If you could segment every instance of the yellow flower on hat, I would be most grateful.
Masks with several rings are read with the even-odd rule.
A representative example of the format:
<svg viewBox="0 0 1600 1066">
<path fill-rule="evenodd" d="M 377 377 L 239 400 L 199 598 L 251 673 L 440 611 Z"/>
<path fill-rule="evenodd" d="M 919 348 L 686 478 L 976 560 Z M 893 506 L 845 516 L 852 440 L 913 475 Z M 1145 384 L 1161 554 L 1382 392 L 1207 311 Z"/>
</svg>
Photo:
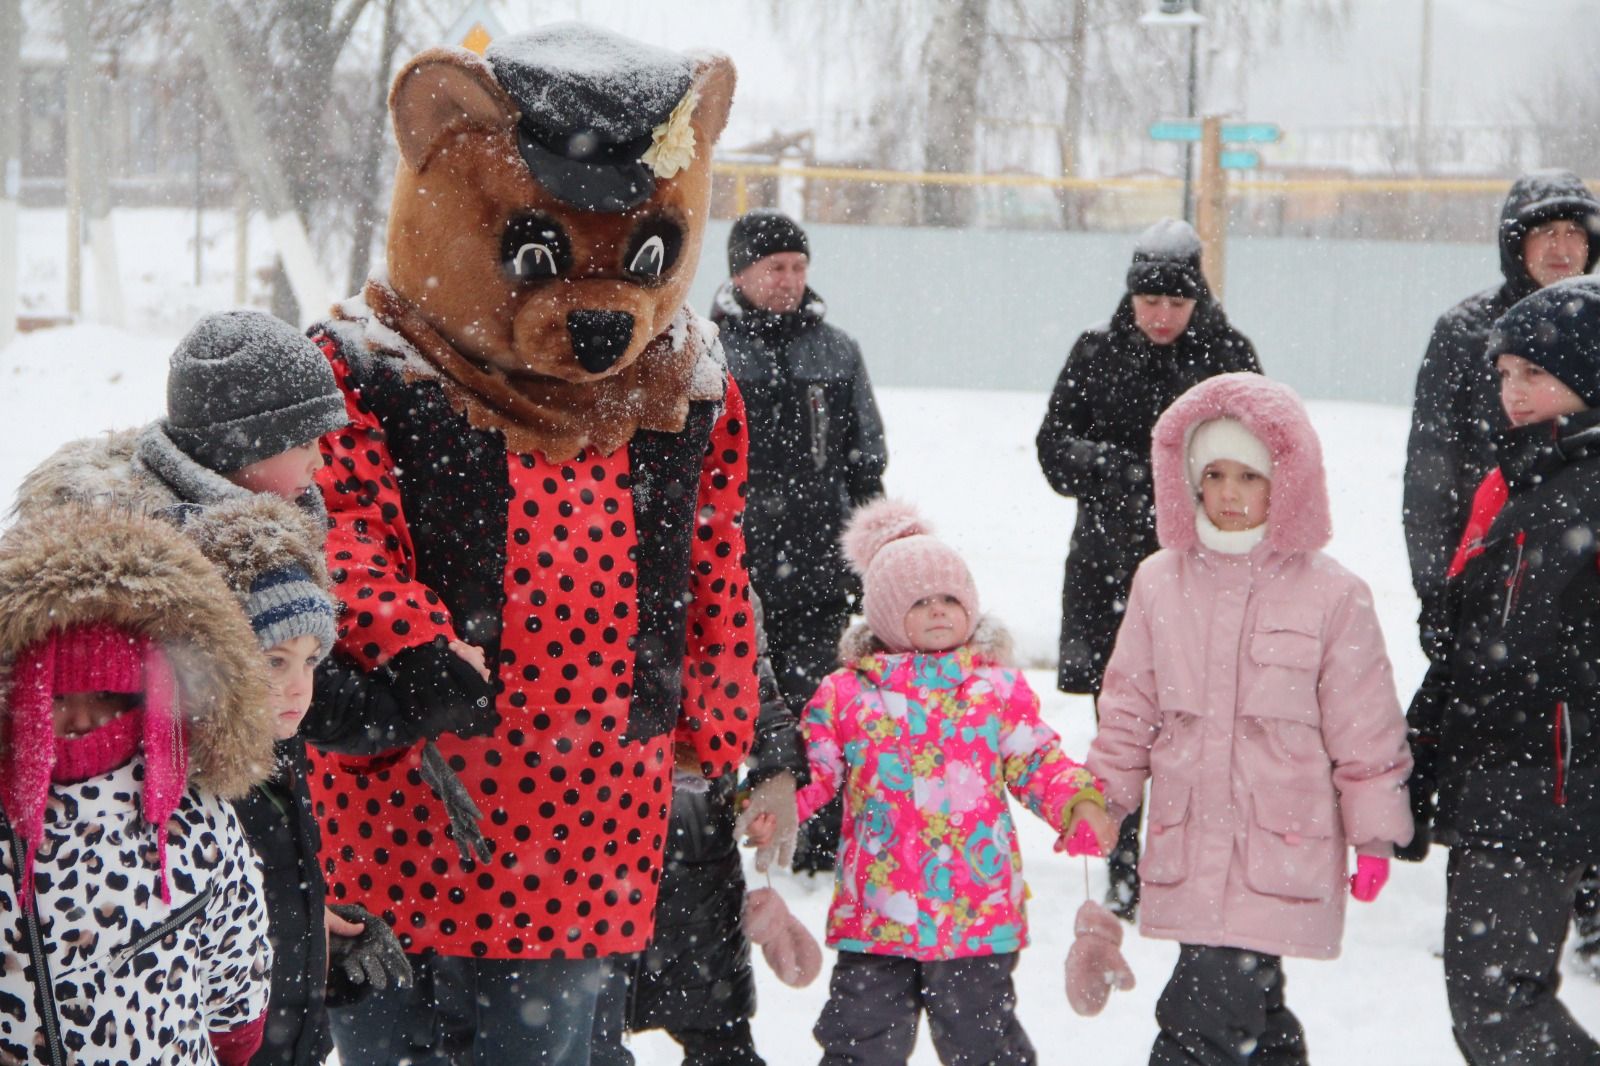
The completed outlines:
<svg viewBox="0 0 1600 1066">
<path fill-rule="evenodd" d="M 641 162 L 651 167 L 657 178 L 670 179 L 690 164 L 695 157 L 695 137 L 691 119 L 698 100 L 698 93 L 692 87 L 675 107 L 665 122 L 655 127 L 652 133 L 652 145 L 640 158 Z"/>
</svg>

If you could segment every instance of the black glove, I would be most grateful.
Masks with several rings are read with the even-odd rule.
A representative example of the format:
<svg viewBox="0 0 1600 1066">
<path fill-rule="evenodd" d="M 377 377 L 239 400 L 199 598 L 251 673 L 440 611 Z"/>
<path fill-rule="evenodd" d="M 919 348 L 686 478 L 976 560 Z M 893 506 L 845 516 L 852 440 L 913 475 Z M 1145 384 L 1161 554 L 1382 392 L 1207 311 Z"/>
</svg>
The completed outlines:
<svg viewBox="0 0 1600 1066">
<path fill-rule="evenodd" d="M 381 670 L 388 673 L 388 682 L 402 718 L 424 736 L 431 737 L 447 731 L 466 738 L 491 734 L 499 724 L 499 716 L 494 709 L 494 686 L 480 675 L 475 667 L 453 652 L 444 637 L 437 637 L 430 643 L 409 648 L 393 657 Z"/>
<path fill-rule="evenodd" d="M 488 862 L 492 854 L 490 843 L 479 827 L 484 815 L 459 777 L 450 767 L 437 746 L 430 740 L 423 747 L 419 771 L 423 780 L 433 791 L 444 807 L 449 818 L 453 837 L 460 853 L 460 860 L 464 868 L 472 869 L 474 853 L 478 862 Z"/>
<path fill-rule="evenodd" d="M 362 998 L 368 990 L 411 987 L 413 979 L 410 963 L 393 931 L 382 919 L 356 904 L 330 904 L 328 909 L 348 921 L 360 923 L 365 929 L 355 937 L 329 936 L 329 969 L 327 1004 L 332 1007 L 348 1005 Z"/>
<path fill-rule="evenodd" d="M 1405 861 L 1420 862 L 1426 859 L 1432 844 L 1432 827 L 1435 811 L 1434 786 L 1432 775 L 1433 749 L 1413 743 L 1414 770 L 1408 785 L 1415 832 L 1410 843 L 1395 848 L 1396 857 Z"/>
</svg>

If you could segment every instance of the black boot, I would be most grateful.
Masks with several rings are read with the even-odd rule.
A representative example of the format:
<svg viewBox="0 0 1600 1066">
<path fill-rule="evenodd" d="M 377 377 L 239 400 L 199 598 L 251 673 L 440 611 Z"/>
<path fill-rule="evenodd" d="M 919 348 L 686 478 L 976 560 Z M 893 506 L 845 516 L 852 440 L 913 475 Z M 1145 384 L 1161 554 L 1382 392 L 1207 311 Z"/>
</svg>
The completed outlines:
<svg viewBox="0 0 1600 1066">
<path fill-rule="evenodd" d="M 1140 891 L 1137 865 L 1140 848 L 1139 832 L 1141 812 L 1136 810 L 1121 822 L 1116 848 L 1108 859 L 1109 885 L 1106 900 L 1106 907 L 1118 917 L 1130 923 L 1136 922 Z"/>
</svg>

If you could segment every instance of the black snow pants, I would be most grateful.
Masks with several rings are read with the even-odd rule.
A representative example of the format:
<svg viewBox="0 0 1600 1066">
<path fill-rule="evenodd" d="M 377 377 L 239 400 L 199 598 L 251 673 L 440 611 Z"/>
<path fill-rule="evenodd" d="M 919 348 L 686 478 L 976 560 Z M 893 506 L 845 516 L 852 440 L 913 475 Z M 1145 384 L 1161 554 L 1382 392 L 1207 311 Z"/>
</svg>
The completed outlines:
<svg viewBox="0 0 1600 1066">
<path fill-rule="evenodd" d="M 787 604 L 763 600 L 770 659 L 783 700 L 798 722 L 822 679 L 839 666 L 838 644 L 852 612 L 848 599 L 834 601 Z M 798 872 L 828 871 L 834 869 L 841 825 L 842 800 L 837 796 L 801 825 L 792 868 Z"/>
<path fill-rule="evenodd" d="M 1477 1066 L 1592 1066 L 1600 1061 L 1600 1044 L 1575 1020 L 1558 998 L 1560 959 L 1584 865 L 1526 859 L 1498 850 L 1457 845 L 1450 850 L 1444 949 L 1447 991 L 1456 1040 L 1467 1062 Z"/>
<path fill-rule="evenodd" d="M 932 1042 L 943 1066 L 1035 1066 L 1036 1053 L 1015 1015 L 1016 998 L 1012 977 L 1018 959 L 1015 953 L 926 962 L 892 956 L 840 951 L 830 980 L 829 999 L 812 1033 L 824 1050 L 821 1066 L 904 1066 L 914 1048 L 920 1011 L 927 1011 Z"/>
<path fill-rule="evenodd" d="M 1175 970 L 1157 1002 L 1156 1015 L 1160 1031 L 1149 1059 L 1151 1066 L 1305 1066 L 1308 1060 L 1302 1024 L 1284 1003 L 1284 973 L 1278 956 L 1232 948 L 1183 944 Z"/>
</svg>

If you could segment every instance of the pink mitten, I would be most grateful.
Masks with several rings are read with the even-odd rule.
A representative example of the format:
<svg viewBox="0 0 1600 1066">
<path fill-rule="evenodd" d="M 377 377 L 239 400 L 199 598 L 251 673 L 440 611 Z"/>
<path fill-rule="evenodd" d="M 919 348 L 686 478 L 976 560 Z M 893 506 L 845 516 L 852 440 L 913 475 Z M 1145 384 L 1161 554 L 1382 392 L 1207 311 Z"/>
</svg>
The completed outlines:
<svg viewBox="0 0 1600 1066">
<path fill-rule="evenodd" d="M 1357 870 L 1350 878 L 1351 894 L 1357 901 L 1374 902 L 1389 878 L 1390 859 L 1366 855 L 1357 855 Z"/>
<path fill-rule="evenodd" d="M 753 943 L 759 945 L 768 964 L 783 983 L 796 988 L 806 987 L 816 979 L 822 969 L 822 956 L 820 946 L 798 919 L 793 916 L 780 896 L 772 888 L 758 888 L 749 892 L 744 901 L 743 926 L 746 937 Z"/>
<path fill-rule="evenodd" d="M 1103 854 L 1101 845 L 1090 823 L 1086 820 L 1080 820 L 1076 830 L 1071 838 L 1066 840 L 1058 839 L 1054 849 L 1057 852 L 1065 851 L 1069 857 L 1099 857 Z"/>
<path fill-rule="evenodd" d="M 1135 986 L 1135 978 L 1120 950 L 1123 934 L 1121 922 L 1101 905 L 1091 900 L 1079 907 L 1074 924 L 1075 940 L 1068 954 L 1065 966 L 1067 997 L 1073 1010 L 1081 1016 L 1094 1016 L 1102 1010 L 1113 987 L 1127 992 Z"/>
</svg>

